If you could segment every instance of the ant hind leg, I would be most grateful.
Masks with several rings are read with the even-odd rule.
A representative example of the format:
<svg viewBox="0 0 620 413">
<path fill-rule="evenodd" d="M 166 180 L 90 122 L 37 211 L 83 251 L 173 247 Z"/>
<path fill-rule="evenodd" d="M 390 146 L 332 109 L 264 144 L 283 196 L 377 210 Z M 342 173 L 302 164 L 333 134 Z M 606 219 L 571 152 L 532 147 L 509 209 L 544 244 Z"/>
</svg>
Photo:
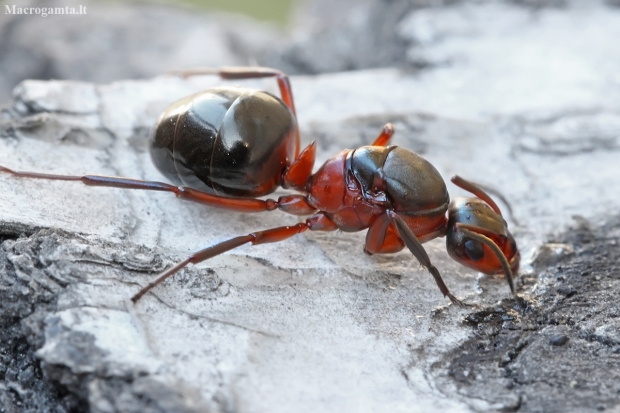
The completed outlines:
<svg viewBox="0 0 620 413">
<path fill-rule="evenodd" d="M 170 72 L 184 77 L 188 77 L 198 75 L 208 75 L 210 74 L 217 75 L 224 79 L 250 79 L 272 77 L 276 78 L 283 102 L 288 106 L 296 119 L 297 119 L 291 84 L 288 75 L 276 69 L 261 67 L 222 67 L 220 68 L 199 68 Z M 296 132 L 296 145 L 295 158 L 297 159 L 299 155 L 301 147 L 299 128 L 297 125 Z"/>
</svg>

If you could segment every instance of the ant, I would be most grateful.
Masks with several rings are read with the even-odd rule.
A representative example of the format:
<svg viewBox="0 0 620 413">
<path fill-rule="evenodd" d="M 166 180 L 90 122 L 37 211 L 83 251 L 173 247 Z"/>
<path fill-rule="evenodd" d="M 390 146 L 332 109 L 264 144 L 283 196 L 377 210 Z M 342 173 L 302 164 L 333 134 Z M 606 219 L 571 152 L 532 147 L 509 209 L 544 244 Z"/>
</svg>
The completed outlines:
<svg viewBox="0 0 620 413">
<path fill-rule="evenodd" d="M 497 205 L 480 187 L 457 176 L 451 182 L 477 197 L 459 197 L 450 201 L 445 183 L 436 169 L 427 161 L 412 151 L 388 144 L 395 131 L 391 123 L 386 125 L 372 144 L 352 150 L 344 150 L 330 158 L 313 174 L 316 149 L 314 141 L 302 151 L 290 81 L 287 75 L 277 70 L 259 67 L 234 67 L 215 69 L 203 69 L 181 72 L 182 76 L 214 74 L 226 79 L 276 78 L 281 98 L 264 91 L 233 87 L 212 88 L 182 99 L 169 106 L 158 120 L 151 136 L 150 151 L 154 164 L 174 185 L 161 182 L 95 175 L 74 176 L 15 171 L 0 165 L 0 170 L 18 177 L 82 182 L 87 185 L 172 192 L 179 198 L 210 206 L 241 212 L 256 212 L 281 210 L 290 214 L 311 217 L 294 225 L 272 228 L 233 238 L 196 252 L 160 275 L 132 297 L 134 303 L 150 290 L 191 263 L 196 264 L 250 242 L 254 245 L 281 241 L 308 230 L 353 232 L 368 229 L 364 250 L 366 254 L 395 253 L 407 247 L 417 260 L 431 273 L 442 294 L 458 305 L 466 305 L 452 295 L 421 244 L 437 237 L 446 236 L 448 254 L 461 264 L 487 274 L 504 273 L 514 294 L 513 271 L 518 270 L 520 254 Z M 278 187 L 289 188 L 302 193 L 281 196 L 277 200 L 257 198 L 275 191 Z"/>
</svg>

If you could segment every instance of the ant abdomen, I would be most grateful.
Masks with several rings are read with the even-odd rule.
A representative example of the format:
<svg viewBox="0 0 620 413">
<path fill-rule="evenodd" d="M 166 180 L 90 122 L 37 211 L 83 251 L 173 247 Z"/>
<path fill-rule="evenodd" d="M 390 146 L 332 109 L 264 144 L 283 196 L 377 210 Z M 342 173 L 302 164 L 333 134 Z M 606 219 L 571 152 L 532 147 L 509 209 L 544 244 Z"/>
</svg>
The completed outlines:
<svg viewBox="0 0 620 413">
<path fill-rule="evenodd" d="M 279 186 L 282 173 L 294 160 L 296 145 L 295 138 L 296 120 L 289 108 L 278 98 L 267 92 L 238 88 L 215 88 L 184 98 L 170 105 L 158 120 L 151 137 L 151 156 L 156 167 L 171 181 L 180 182 L 189 187 L 218 195 L 222 194 L 242 197 L 259 196 L 273 192 Z"/>
</svg>

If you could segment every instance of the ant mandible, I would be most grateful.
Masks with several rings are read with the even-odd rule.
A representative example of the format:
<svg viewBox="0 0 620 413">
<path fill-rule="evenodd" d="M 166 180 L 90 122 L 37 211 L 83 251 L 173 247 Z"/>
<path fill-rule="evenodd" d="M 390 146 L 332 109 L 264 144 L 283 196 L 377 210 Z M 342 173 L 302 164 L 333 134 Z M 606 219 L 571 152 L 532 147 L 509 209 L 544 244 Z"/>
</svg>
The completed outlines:
<svg viewBox="0 0 620 413">
<path fill-rule="evenodd" d="M 1 165 L 0 170 L 18 177 L 82 182 L 87 185 L 172 192 L 179 198 L 239 212 L 258 212 L 278 209 L 291 214 L 311 217 L 294 225 L 273 228 L 233 238 L 196 252 L 162 274 L 132 297 L 133 302 L 189 264 L 196 264 L 247 243 L 254 245 L 281 241 L 308 230 L 353 232 L 368 229 L 364 250 L 367 254 L 394 253 L 407 247 L 415 257 L 433 276 L 441 292 L 454 303 L 464 305 L 447 288 L 438 270 L 431 262 L 421 243 L 446 235 L 448 254 L 461 264 L 487 274 L 504 273 L 514 294 L 513 273 L 519 266 L 519 252 L 498 207 L 481 188 L 457 176 L 451 181 L 477 197 L 459 197 L 450 202 L 446 186 L 438 171 L 427 161 L 412 151 L 396 146 L 387 146 L 395 128 L 388 123 L 372 144 L 352 150 L 344 150 L 330 158 L 313 174 L 316 148 L 314 141 L 300 152 L 300 139 L 291 87 L 288 76 L 277 70 L 258 67 L 235 68 L 203 69 L 181 72 L 183 76 L 215 74 L 225 79 L 276 78 L 282 99 L 267 92 L 242 88 L 213 88 L 174 102 L 159 118 L 152 134 L 150 151 L 155 166 L 171 181 L 186 186 L 178 186 L 160 182 L 94 175 L 73 176 L 14 171 Z M 302 193 L 281 196 L 277 200 L 256 198 L 273 192 L 279 187 L 290 188 Z"/>
</svg>

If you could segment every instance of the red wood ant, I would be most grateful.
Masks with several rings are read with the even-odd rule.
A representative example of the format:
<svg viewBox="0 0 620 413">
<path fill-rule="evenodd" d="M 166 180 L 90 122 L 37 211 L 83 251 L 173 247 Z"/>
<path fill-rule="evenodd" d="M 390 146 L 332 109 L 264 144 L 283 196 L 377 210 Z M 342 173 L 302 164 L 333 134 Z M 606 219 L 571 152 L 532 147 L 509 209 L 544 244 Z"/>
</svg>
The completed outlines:
<svg viewBox="0 0 620 413">
<path fill-rule="evenodd" d="M 282 99 L 267 92 L 242 88 L 213 88 L 175 102 L 161 115 L 152 134 L 151 153 L 154 164 L 170 180 L 184 186 L 178 186 L 160 182 L 94 175 L 70 176 L 14 171 L 0 165 L 0 170 L 19 177 L 83 182 L 87 185 L 172 192 L 179 198 L 239 212 L 258 212 L 278 209 L 291 214 L 311 217 L 294 225 L 273 228 L 233 238 L 196 252 L 162 274 L 132 297 L 133 303 L 163 281 L 191 263 L 196 264 L 247 243 L 256 244 L 278 242 L 308 230 L 353 232 L 368 229 L 364 250 L 368 254 L 399 252 L 406 246 L 420 263 L 432 274 L 441 292 L 454 303 L 464 305 L 448 289 L 421 244 L 437 237 L 446 236 L 448 255 L 464 265 L 487 274 L 504 273 L 514 294 L 512 272 L 518 270 L 520 254 L 498 207 L 481 188 L 457 176 L 451 181 L 477 197 L 458 197 L 450 203 L 446 185 L 437 170 L 427 161 L 412 151 L 396 146 L 387 146 L 395 128 L 388 123 L 371 145 L 340 152 L 329 159 L 313 174 L 316 147 L 314 142 L 301 151 L 293 97 L 288 76 L 277 70 L 265 68 L 223 68 L 186 71 L 181 75 L 216 74 L 225 79 L 276 78 Z M 280 186 L 303 193 L 281 196 L 277 200 L 256 198 L 270 193 Z"/>
</svg>

